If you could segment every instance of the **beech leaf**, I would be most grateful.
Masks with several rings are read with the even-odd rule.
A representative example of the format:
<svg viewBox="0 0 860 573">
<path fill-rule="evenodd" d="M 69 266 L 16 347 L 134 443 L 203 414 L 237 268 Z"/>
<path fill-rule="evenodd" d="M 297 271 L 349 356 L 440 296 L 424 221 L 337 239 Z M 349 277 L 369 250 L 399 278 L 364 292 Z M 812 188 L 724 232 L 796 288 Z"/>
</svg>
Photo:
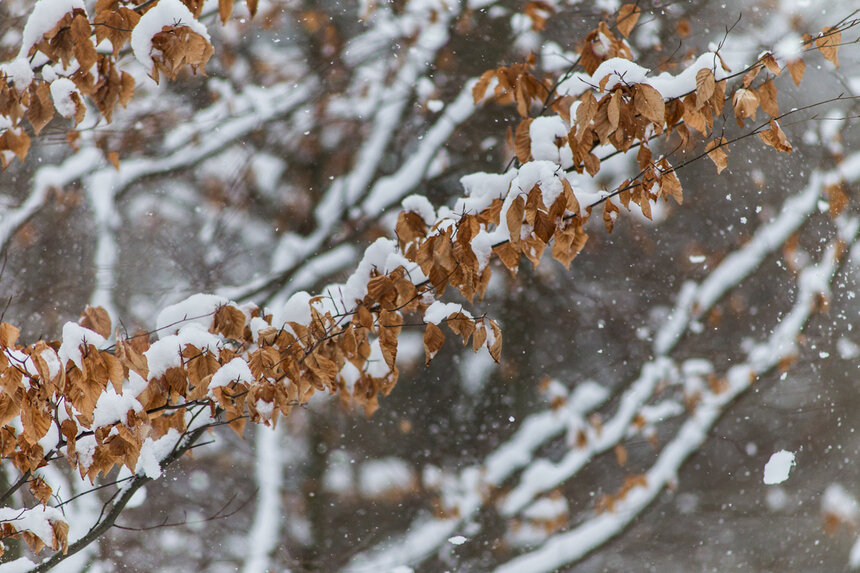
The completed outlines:
<svg viewBox="0 0 860 573">
<path fill-rule="evenodd" d="M 623 4 L 618 11 L 616 22 L 618 29 L 625 38 L 629 36 L 638 20 L 641 14 L 641 9 L 635 4 Z"/>
</svg>

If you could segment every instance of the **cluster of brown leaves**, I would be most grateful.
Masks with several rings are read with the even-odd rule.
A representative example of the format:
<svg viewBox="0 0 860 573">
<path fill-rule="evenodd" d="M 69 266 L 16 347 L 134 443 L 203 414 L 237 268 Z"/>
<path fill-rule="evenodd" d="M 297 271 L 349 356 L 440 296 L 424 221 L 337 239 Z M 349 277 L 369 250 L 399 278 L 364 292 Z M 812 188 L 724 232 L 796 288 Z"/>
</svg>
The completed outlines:
<svg viewBox="0 0 860 573">
<path fill-rule="evenodd" d="M 530 56 L 527 62 L 485 71 L 480 77 L 472 91 L 475 104 L 483 99 L 492 80 L 496 79 L 496 83 L 493 96 L 496 102 L 502 104 L 515 103 L 520 117 L 527 118 L 533 102 L 542 102 L 550 95 L 551 85 L 549 79 L 541 81 L 533 74 L 534 62 L 534 57 Z"/>
<path fill-rule="evenodd" d="M 706 139 L 713 135 L 715 119 L 720 117 L 728 100 L 739 126 L 743 128 L 747 120 L 754 120 L 759 107 L 771 118 L 767 125 L 756 130 L 762 142 L 778 151 L 791 152 L 792 146 L 778 123 L 780 115 L 774 79 L 787 69 L 795 83 L 800 84 L 806 66 L 801 58 L 789 60 L 782 68 L 771 53 L 766 53 L 744 73 L 742 85 L 727 95 L 726 80 L 717 80 L 713 69 L 700 69 L 696 77 L 696 89 L 679 97 L 666 100 L 656 89 L 645 83 L 619 82 L 607 90 L 611 76 L 604 76 L 594 90 L 588 90 L 576 101 L 570 95 L 548 99 L 554 91 L 552 78 L 538 78 L 533 73 L 533 60 L 517 66 L 503 67 L 485 72 L 473 88 L 475 103 L 483 98 L 492 80 L 497 79 L 494 96 L 498 103 L 515 103 L 522 120 L 510 139 L 517 158 L 521 164 L 531 160 L 530 127 L 533 119 L 527 115 L 535 102 L 545 104 L 540 112 L 552 110 L 572 126 L 567 137 L 556 139 L 557 147 L 569 146 L 572 153 L 575 171 L 595 176 L 600 171 L 600 159 L 595 152 L 596 147 L 611 144 L 617 151 L 626 152 L 639 145 L 637 156 L 640 172 L 634 179 L 625 181 L 612 192 L 626 209 L 631 202 L 638 205 L 645 216 L 651 217 L 651 201 L 672 196 L 680 204 L 683 198 L 681 184 L 665 157 L 654 160 L 648 141 L 673 133 L 678 134 L 682 148 L 690 145 L 693 130 Z M 579 51 L 579 64 L 589 73 L 593 73 L 602 62 L 611 57 L 631 58 L 631 52 L 623 38 L 616 37 L 604 22 L 586 37 Z M 838 28 L 826 28 L 815 38 L 805 36 L 806 44 L 814 44 L 825 58 L 838 66 L 837 51 L 842 36 Z M 720 172 L 727 166 L 728 140 L 720 136 L 708 141 L 705 152 Z M 630 34 L 641 13 L 639 6 L 627 3 L 617 12 L 617 28 L 625 38 Z M 610 201 L 604 201 L 604 220 L 611 232 L 618 207 Z M 515 267 L 518 260 L 512 246 L 505 246 L 500 254 L 508 267 Z M 762 70 L 769 72 L 762 81 L 754 83 Z M 715 63 L 730 72 L 718 54 Z M 575 115 L 571 115 L 571 105 L 577 101 Z"/>
<path fill-rule="evenodd" d="M 109 122 L 117 105 L 126 106 L 134 95 L 134 80 L 130 74 L 120 68 L 118 61 L 143 13 L 154 5 L 126 0 L 97 0 L 91 22 L 83 10 L 75 9 L 67 13 L 34 45 L 26 56 L 31 58 L 39 51 L 53 63 L 60 63 L 64 69 L 75 70 L 67 75 L 77 89 L 69 95 L 76 111 L 70 116 L 76 127 L 84 118 L 86 107 L 82 97 L 88 97 Z M 0 162 L 5 169 L 15 156 L 24 162 L 29 151 L 30 137 L 20 122 L 26 117 L 36 135 L 55 117 L 55 108 L 50 88 L 52 78 L 37 78 L 28 86 L 15 86 L 6 78 L 0 76 L 0 115 L 10 119 L 13 126 L 4 130 L 0 136 Z M 187 66 L 193 71 L 205 71 L 205 66 L 214 51 L 211 44 L 203 37 L 186 26 L 167 26 L 153 37 L 154 59 L 153 78 L 157 81 L 162 73 L 173 79 Z M 219 12 L 223 22 L 233 13 L 233 0 L 219 0 Z M 201 0 L 182 0 L 195 16 L 199 16 L 203 6 Z M 95 47 L 106 38 L 114 48 L 110 54 L 99 54 Z M 245 0 L 252 17 L 257 11 L 257 0 Z"/>
</svg>

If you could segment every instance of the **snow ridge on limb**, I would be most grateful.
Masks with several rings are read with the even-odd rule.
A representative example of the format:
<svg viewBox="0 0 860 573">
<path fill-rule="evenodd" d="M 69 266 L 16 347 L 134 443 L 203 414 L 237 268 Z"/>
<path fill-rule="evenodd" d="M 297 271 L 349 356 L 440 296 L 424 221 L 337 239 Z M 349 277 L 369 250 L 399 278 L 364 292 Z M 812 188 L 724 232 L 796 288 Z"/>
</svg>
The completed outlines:
<svg viewBox="0 0 860 573">
<path fill-rule="evenodd" d="M 449 513 L 440 517 L 420 516 L 409 527 L 410 533 L 396 543 L 357 556 L 353 561 L 356 571 L 364 566 L 385 567 L 419 563 L 437 550 L 487 503 L 487 492 L 507 481 L 519 468 L 527 468 L 507 492 L 496 501 L 500 513 L 510 518 L 518 516 L 542 495 L 568 481 L 597 456 L 616 448 L 638 424 L 645 428 L 652 424 L 646 404 L 662 381 L 685 379 L 691 401 L 704 384 L 693 380 L 714 375 L 708 362 L 694 359 L 678 364 L 668 355 L 688 331 L 694 319 L 707 314 L 724 295 L 751 275 L 765 257 L 781 248 L 789 238 L 808 218 L 828 186 L 842 180 L 849 184 L 860 178 L 860 156 L 855 154 L 846 158 L 831 171 L 811 173 L 809 182 L 801 192 L 787 199 L 775 218 L 759 227 L 750 240 L 716 266 L 700 284 L 685 283 L 676 297 L 676 303 L 668 321 L 655 335 L 654 349 L 656 357 L 642 366 L 639 377 L 625 386 L 614 413 L 603 419 L 596 428 L 589 419 L 572 426 L 562 414 L 567 408 L 545 410 L 526 418 L 512 438 L 489 455 L 481 468 L 470 468 L 459 473 L 453 481 L 460 485 L 447 487 Z M 567 442 L 577 445 L 556 462 L 533 457 L 540 447 L 564 430 L 572 433 Z M 566 399 L 567 406 L 579 405 L 590 408 L 600 406 L 582 395 Z M 614 524 L 612 531 L 617 531 L 617 520 L 604 516 L 603 521 Z M 672 418 L 685 407 L 678 403 L 673 409 Z M 588 383 L 577 386 L 576 393 L 588 389 Z M 664 417 L 655 412 L 655 421 Z"/>
<path fill-rule="evenodd" d="M 676 483 L 678 471 L 686 459 L 699 448 L 711 428 L 730 404 L 753 384 L 757 378 L 778 366 L 780 361 L 794 355 L 796 340 L 801 334 L 805 324 L 816 308 L 821 295 L 826 295 L 835 276 L 845 245 L 856 244 L 859 220 L 853 218 L 844 221 L 841 233 L 827 246 L 819 263 L 803 269 L 798 278 L 798 293 L 794 305 L 769 337 L 756 344 L 748 354 L 747 361 L 729 368 L 725 374 L 725 384 L 702 393 L 695 409 L 676 434 L 663 448 L 653 466 L 612 499 L 610 508 L 597 513 L 572 530 L 550 537 L 540 548 L 515 558 L 496 569 L 498 573 L 520 571 L 552 571 L 563 565 L 576 561 L 620 532 L 666 487 Z"/>
<path fill-rule="evenodd" d="M 670 133 L 665 103 L 661 117 L 658 98 L 642 84 L 611 83 L 611 73 L 601 77 L 600 101 L 592 94 L 580 101 L 574 115 L 582 130 L 576 130 L 561 106 L 557 118 L 531 118 L 532 105 L 550 93 L 546 82 L 535 81 L 526 65 L 495 76 L 525 121 L 517 136 L 521 165 L 500 178 L 478 178 L 476 187 L 488 189 L 434 215 L 410 200 L 398 220 L 397 241 L 382 239 L 367 250 L 357 272 L 343 285 L 327 288 L 321 297 L 299 292 L 270 310 L 213 298 L 208 309 L 186 302 L 178 327 L 153 343 L 146 337 L 118 340 L 114 348 L 105 347 L 112 331 L 109 311 L 91 308 L 76 326 L 71 324 L 55 355 L 51 345 L 17 347 L 13 327 L 4 324 L 4 416 L 11 433 L 4 445 L 24 474 L 48 459 L 53 451 L 67 458 L 80 473 L 92 479 L 119 465 L 149 480 L 161 475 L 161 465 L 196 430 L 225 420 L 239 433 L 247 420 L 269 425 L 320 390 L 358 400 L 370 414 L 396 381 L 397 338 L 409 314 L 420 316 L 425 329 L 425 351 L 429 361 L 444 342 L 442 323 L 476 349 L 485 346 L 497 362 L 501 352 L 501 331 L 493 321 L 440 301 L 449 285 L 470 300 L 485 293 L 493 251 L 514 272 L 523 254 L 537 265 L 549 244 L 556 259 L 568 265 L 585 244 L 584 222 L 602 201 L 604 225 L 611 231 L 621 209 L 633 202 L 647 215 L 653 200 L 671 195 L 680 202 L 681 185 L 666 157 L 653 161 L 645 143 L 648 131 Z M 636 146 L 641 173 L 612 192 L 589 195 L 576 184 L 586 171 L 591 177 L 601 169 L 595 141 L 625 153 Z M 710 133 L 720 83 L 704 68 L 697 70 L 695 92 L 685 96 L 681 118 L 697 132 Z M 173 75 L 181 65 L 205 65 L 207 47 L 189 31 L 161 30 L 170 35 L 163 45 L 162 72 Z M 790 150 L 774 121 L 761 139 L 780 150 Z M 35 132 L 51 119 L 36 112 L 29 118 Z M 397 109 L 379 115 L 380 127 L 390 125 Z M 607 53 L 590 53 L 595 74 Z M 109 201 L 98 219 L 103 226 L 112 219 Z M 80 54 L 57 53 L 57 57 L 87 58 L 85 46 Z M 610 42 L 617 55 L 625 53 L 623 41 Z M 72 14 L 70 29 L 83 26 L 79 14 Z M 45 109 L 43 94 L 36 92 L 33 98 Z M 37 483 L 38 495 L 51 494 Z M 722 139 L 710 151 L 727 145 Z"/>
</svg>

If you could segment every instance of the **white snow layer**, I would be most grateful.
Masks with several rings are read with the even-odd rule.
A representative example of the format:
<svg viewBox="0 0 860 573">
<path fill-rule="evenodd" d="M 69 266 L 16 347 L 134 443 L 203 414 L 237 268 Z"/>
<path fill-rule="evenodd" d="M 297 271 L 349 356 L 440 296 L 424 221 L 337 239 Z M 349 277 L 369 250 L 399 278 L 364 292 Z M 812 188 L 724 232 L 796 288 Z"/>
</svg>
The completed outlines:
<svg viewBox="0 0 860 573">
<path fill-rule="evenodd" d="M 74 117 L 77 110 L 77 108 L 71 96 L 76 93 L 80 96 L 74 83 L 67 78 L 58 78 L 50 83 L 50 89 L 53 101 L 56 109 L 63 117 L 70 118 Z"/>
<path fill-rule="evenodd" d="M 217 387 L 226 386 L 233 382 L 244 382 L 250 384 L 254 383 L 255 379 L 251 372 L 247 362 L 241 358 L 237 357 L 220 367 L 211 378 L 209 385 L 209 391 L 210 397 L 213 389 Z"/>
<path fill-rule="evenodd" d="M 212 325 L 214 313 L 219 307 L 228 304 L 229 300 L 221 296 L 210 294 L 194 294 L 181 302 L 168 306 L 159 312 L 156 321 L 156 329 L 161 335 L 168 334 L 174 334 L 183 326 L 193 323 L 199 324 L 207 329 Z"/>
<path fill-rule="evenodd" d="M 86 10 L 83 0 L 39 0 L 33 8 L 22 33 L 21 46 L 18 56 L 20 58 L 27 58 L 32 47 L 40 41 L 45 33 L 50 32 L 64 16 L 75 9 Z"/>
<path fill-rule="evenodd" d="M 81 346 L 90 344 L 98 346 L 105 342 L 105 338 L 93 331 L 86 328 L 75 322 L 68 322 L 63 326 L 62 337 L 62 342 L 58 354 L 59 359 L 64 363 L 70 360 L 80 369 L 83 369 Z"/>
</svg>

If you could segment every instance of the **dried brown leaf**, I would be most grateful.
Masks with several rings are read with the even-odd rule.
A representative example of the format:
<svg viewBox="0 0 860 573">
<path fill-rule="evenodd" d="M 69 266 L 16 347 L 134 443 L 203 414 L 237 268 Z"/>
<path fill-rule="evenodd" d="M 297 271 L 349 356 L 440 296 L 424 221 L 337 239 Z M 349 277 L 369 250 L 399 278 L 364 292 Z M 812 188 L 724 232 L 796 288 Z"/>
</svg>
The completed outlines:
<svg viewBox="0 0 860 573">
<path fill-rule="evenodd" d="M 50 91 L 50 85 L 46 82 L 30 83 L 30 104 L 27 113 L 27 118 L 33 127 L 34 132 L 37 136 L 44 127 L 50 122 L 54 115 L 54 106 Z"/>
<path fill-rule="evenodd" d="M 510 242 L 506 242 L 493 247 L 493 251 L 499 258 L 506 268 L 513 273 L 517 272 L 521 256 L 520 252 L 512 246 Z"/>
<path fill-rule="evenodd" d="M 625 4 L 620 7 L 617 15 L 616 22 L 618 29 L 625 38 L 629 36 L 638 20 L 641 14 L 641 9 L 635 4 Z"/>
<path fill-rule="evenodd" d="M 706 147 L 705 151 L 716 166 L 719 174 L 727 167 L 727 142 L 724 138 L 720 137 L 709 142 Z"/>
<path fill-rule="evenodd" d="M 696 90 L 697 110 L 707 103 L 713 95 L 715 87 L 715 78 L 711 69 L 703 68 L 697 72 L 696 79 L 697 86 Z"/>
<path fill-rule="evenodd" d="M 736 119 L 740 127 L 743 127 L 744 121 L 749 118 L 754 119 L 759 103 L 759 98 L 755 91 L 750 89 L 740 88 L 735 93 L 733 97 L 733 107 Z"/>
<path fill-rule="evenodd" d="M 777 98 L 777 90 L 772 79 L 770 79 L 761 86 L 757 91 L 759 102 L 763 111 L 773 118 L 779 117 L 779 112 Z"/>
<path fill-rule="evenodd" d="M 506 222 L 510 237 L 510 241 L 512 245 L 516 245 L 520 242 L 521 228 L 522 230 L 525 201 L 522 195 L 518 195 L 513 201 L 506 214 Z"/>
<path fill-rule="evenodd" d="M 97 307 L 87 306 L 79 321 L 80 325 L 99 334 L 104 338 L 108 338 L 111 333 L 111 320 L 107 311 L 101 307 Z"/>
<path fill-rule="evenodd" d="M 640 114 L 650 121 L 658 125 L 663 125 L 665 118 L 665 103 L 660 92 L 651 86 L 646 84 L 637 84 L 634 89 L 633 101 L 636 112 Z"/>
<path fill-rule="evenodd" d="M 17 327 L 9 323 L 3 322 L 0 325 L 0 346 L 8 348 L 13 347 L 18 338 L 20 331 Z"/>
<path fill-rule="evenodd" d="M 427 323 L 424 335 L 425 363 L 425 365 L 428 365 L 441 348 L 444 342 L 445 338 L 444 334 L 441 329 L 435 323 Z"/>
<path fill-rule="evenodd" d="M 841 31 L 834 27 L 828 27 L 823 29 L 821 33 L 815 40 L 815 44 L 825 59 L 833 63 L 836 68 L 839 68 L 838 53 L 839 46 L 841 43 Z"/>
<path fill-rule="evenodd" d="M 576 131 L 575 135 L 576 139 L 581 139 L 584 132 L 596 114 L 598 107 L 597 101 L 591 90 L 587 90 L 579 99 L 580 103 L 576 111 Z"/>
<path fill-rule="evenodd" d="M 487 338 L 487 347 L 490 354 L 496 363 L 500 363 L 502 344 L 502 332 L 498 325 L 494 320 L 490 319 L 489 322 L 492 334 L 488 333 Z"/>
<path fill-rule="evenodd" d="M 518 160 L 522 163 L 527 163 L 531 155 L 531 150 L 530 127 L 533 120 L 532 118 L 526 118 L 517 126 L 515 134 L 515 152 Z"/>
<path fill-rule="evenodd" d="M 796 85 L 799 85 L 804 75 L 806 65 L 802 59 L 797 59 L 792 61 L 788 62 L 787 67 L 793 80 Z"/>
<path fill-rule="evenodd" d="M 760 59 L 765 66 L 773 75 L 778 76 L 780 75 L 781 71 L 780 67 L 771 53 L 767 53 Z"/>
<path fill-rule="evenodd" d="M 233 8 L 234 0 L 218 0 L 218 10 L 220 19 L 223 24 L 227 22 L 233 12 Z"/>
<path fill-rule="evenodd" d="M 482 100 L 491 81 L 495 77 L 496 71 L 494 70 L 487 70 L 481 75 L 479 79 L 473 87 L 472 91 L 473 99 L 473 103 L 477 104 L 478 102 Z"/>
<path fill-rule="evenodd" d="M 775 120 L 771 120 L 769 123 L 769 130 L 761 133 L 759 135 L 762 141 L 767 145 L 772 147 L 781 152 L 791 153 L 792 149 L 793 149 L 785 134 Z"/>
</svg>

